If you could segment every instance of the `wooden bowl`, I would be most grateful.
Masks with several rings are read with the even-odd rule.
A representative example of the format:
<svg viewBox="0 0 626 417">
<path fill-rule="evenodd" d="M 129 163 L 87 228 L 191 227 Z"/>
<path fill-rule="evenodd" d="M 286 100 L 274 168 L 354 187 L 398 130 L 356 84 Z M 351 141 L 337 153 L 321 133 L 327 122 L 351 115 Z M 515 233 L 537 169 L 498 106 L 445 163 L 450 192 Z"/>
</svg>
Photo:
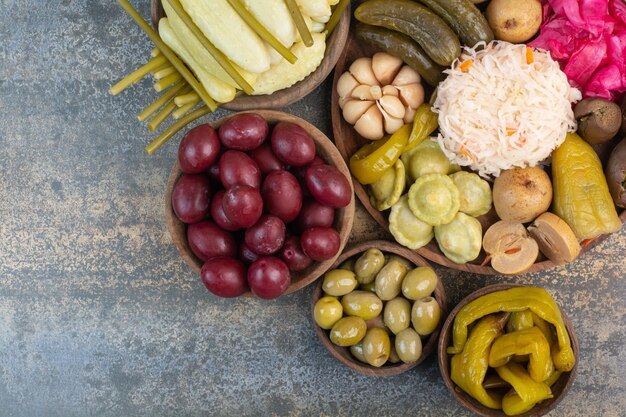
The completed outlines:
<svg viewBox="0 0 626 417">
<path fill-rule="evenodd" d="M 456 386 L 450 377 L 450 355 L 445 351 L 450 344 L 453 322 L 460 309 L 470 302 L 486 294 L 516 287 L 523 287 L 523 285 L 507 284 L 495 284 L 480 289 L 465 297 L 450 313 L 442 327 L 438 345 L 438 358 L 440 371 L 445 384 L 456 400 L 466 409 L 478 415 L 486 417 L 506 417 L 503 411 L 487 408 Z M 579 358 L 579 344 L 571 322 L 562 309 L 560 309 L 562 317 L 569 335 L 576 362 L 572 371 L 562 374 L 555 384 L 551 387 L 554 397 L 540 403 L 519 417 L 536 417 L 544 415 L 554 409 L 565 396 L 571 387 L 576 376 Z"/>
<path fill-rule="evenodd" d="M 355 209 L 355 201 L 353 196 L 348 206 L 336 210 L 334 228 L 340 233 L 340 248 L 337 254 L 332 258 L 322 262 L 315 262 L 303 271 L 291 274 L 291 283 L 284 295 L 297 291 L 310 284 L 318 278 L 333 265 L 335 261 L 340 255 L 349 237 L 353 224 Z M 329 164 L 334 166 L 350 180 L 350 174 L 348 168 L 333 143 L 317 128 L 304 120 L 292 115 L 276 111 L 262 110 L 257 110 L 250 113 L 255 113 L 266 119 L 270 126 L 282 121 L 297 124 L 306 130 L 315 142 L 317 154 Z M 176 217 L 171 204 L 173 189 L 178 179 L 182 174 L 178 161 L 176 161 L 171 171 L 166 188 L 165 197 L 165 211 L 167 228 L 174 244 L 183 259 L 195 272 L 199 274 L 203 263 L 194 255 L 189 246 L 186 234 L 186 225 Z M 230 115 L 210 123 L 213 128 L 217 130 L 223 123 L 235 115 Z M 244 296 L 254 296 L 249 290 Z"/>
<path fill-rule="evenodd" d="M 349 31 L 351 12 L 351 8 L 349 4 L 328 40 L 324 58 L 316 70 L 304 79 L 288 88 L 277 91 L 270 95 L 263 95 L 255 96 L 241 95 L 229 103 L 225 103 L 220 107 L 235 111 L 239 111 L 255 109 L 279 109 L 300 100 L 309 94 L 323 82 L 333 69 L 345 46 Z M 160 0 L 151 0 L 151 15 L 153 28 L 157 29 L 160 18 L 166 17 Z"/>
<path fill-rule="evenodd" d="M 361 362 L 354 358 L 347 347 L 339 347 L 332 343 L 328 335 L 327 331 L 318 326 L 312 318 L 314 328 L 320 341 L 333 357 L 351 369 L 367 376 L 376 376 L 381 377 L 397 375 L 412 369 L 423 361 L 434 351 L 442 324 L 440 321 L 438 328 L 428 337 L 427 342 L 423 344 L 422 354 L 416 363 L 408 363 L 386 364 L 378 368 Z M 357 244 L 344 251 L 334 264 L 331 269 L 335 268 L 348 259 L 372 248 L 380 249 L 381 251 L 398 255 L 408 260 L 417 266 L 430 266 L 427 261 L 413 251 L 397 244 L 382 240 L 368 241 Z M 447 314 L 447 299 L 440 276 L 433 295 L 441 309 L 442 320 Z M 323 283 L 321 279 L 313 293 L 311 309 L 313 319 L 314 315 L 314 307 L 316 303 L 323 295 L 322 287 Z"/>
<path fill-rule="evenodd" d="M 338 79 L 349 67 L 353 61 L 362 56 L 371 56 L 379 50 L 359 42 L 354 35 L 354 30 L 350 30 L 344 51 L 337 63 L 333 81 L 333 88 L 331 102 L 331 113 L 334 138 L 338 149 L 346 161 L 361 147 L 370 141 L 363 139 L 350 124 L 345 121 L 338 103 L 339 99 L 336 88 Z M 451 261 L 442 253 L 434 239 L 425 246 L 416 250 L 420 255 L 429 260 L 452 269 L 480 274 L 500 274 L 490 266 L 483 266 L 486 256 L 485 252 L 481 251 L 479 257 L 470 263 L 458 264 Z M 389 231 L 388 211 L 380 212 L 371 205 L 367 191 L 357 180 L 353 179 L 356 195 L 370 215 L 383 227 Z M 541 255 L 534 265 L 525 272 L 534 272 L 558 266 Z M 478 218 L 483 228 L 483 232 L 492 224 L 499 220 L 494 208 L 490 212 Z M 613 146 L 617 144 L 618 140 L 613 138 L 611 146 L 596 147 L 596 150 L 605 162 Z M 587 245 L 583 247 L 579 256 L 596 246 L 608 236 L 602 235 Z M 618 209 L 622 223 L 626 222 L 626 210 Z M 432 91 L 426 84 L 426 94 Z"/>
</svg>

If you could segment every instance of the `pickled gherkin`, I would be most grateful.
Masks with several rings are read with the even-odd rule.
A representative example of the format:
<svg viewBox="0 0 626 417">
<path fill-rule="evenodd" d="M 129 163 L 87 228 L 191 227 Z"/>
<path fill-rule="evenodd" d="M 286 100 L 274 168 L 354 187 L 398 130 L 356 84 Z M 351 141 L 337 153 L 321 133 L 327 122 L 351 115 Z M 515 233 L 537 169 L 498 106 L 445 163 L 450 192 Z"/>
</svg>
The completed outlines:
<svg viewBox="0 0 626 417">
<path fill-rule="evenodd" d="M 594 238 L 602 234 L 617 232 L 621 226 L 621 222 L 617 214 L 603 171 L 601 161 L 591 146 L 575 133 L 568 133 L 564 142 L 553 152 L 552 159 L 553 200 L 552 211 L 568 223 L 579 240 Z"/>
</svg>

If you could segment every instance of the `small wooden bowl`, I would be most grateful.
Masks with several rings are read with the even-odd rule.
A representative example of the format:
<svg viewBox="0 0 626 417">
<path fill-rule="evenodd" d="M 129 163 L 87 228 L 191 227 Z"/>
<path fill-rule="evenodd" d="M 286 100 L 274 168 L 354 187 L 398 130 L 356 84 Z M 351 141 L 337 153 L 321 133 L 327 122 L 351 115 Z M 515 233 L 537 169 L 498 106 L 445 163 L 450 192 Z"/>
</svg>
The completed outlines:
<svg viewBox="0 0 626 417">
<path fill-rule="evenodd" d="M 334 264 L 348 240 L 353 224 L 355 209 L 355 201 L 353 196 L 348 206 L 336 210 L 334 228 L 340 233 L 340 248 L 337 254 L 332 258 L 322 262 L 315 262 L 303 271 L 291 274 L 291 283 L 284 294 L 290 294 L 312 283 Z M 297 124 L 306 130 L 315 142 L 317 154 L 329 164 L 334 166 L 348 179 L 352 188 L 351 176 L 348 168 L 333 143 L 317 128 L 304 120 L 289 114 L 275 111 L 263 110 L 257 110 L 250 113 L 255 113 L 266 119 L 270 126 L 282 121 Z M 177 181 L 182 174 L 178 161 L 176 161 L 171 171 L 166 188 L 165 197 L 165 211 L 167 228 L 174 244 L 183 259 L 195 272 L 199 274 L 203 263 L 194 255 L 189 246 L 186 233 L 186 225 L 178 219 L 173 210 L 171 201 L 173 189 Z M 217 130 L 223 123 L 235 115 L 230 115 L 210 123 L 213 128 Z M 244 296 L 254 296 L 249 290 Z"/>
<path fill-rule="evenodd" d="M 348 367 L 364 375 L 382 377 L 397 375 L 412 369 L 423 361 L 434 351 L 442 324 L 440 321 L 438 328 L 428 337 L 427 343 L 423 344 L 422 354 L 416 363 L 408 363 L 386 364 L 378 368 L 361 362 L 354 358 L 350 352 L 349 348 L 337 346 L 331 342 L 327 332 L 316 324 L 313 318 L 315 303 L 323 296 L 322 279 L 313 291 L 311 309 L 313 326 L 320 341 L 333 357 Z M 359 243 L 343 252 L 331 269 L 335 268 L 348 259 L 372 248 L 380 249 L 381 251 L 398 255 L 408 260 L 417 266 L 423 266 L 430 267 L 429 263 L 415 252 L 400 245 L 382 240 Z M 447 309 L 447 300 L 444 288 L 440 276 L 433 295 L 440 307 L 442 320 L 446 315 Z"/>
<path fill-rule="evenodd" d="M 440 371 L 445 384 L 456 400 L 466 409 L 478 415 L 486 417 L 507 417 L 502 410 L 496 410 L 485 407 L 454 384 L 450 376 L 450 355 L 445 351 L 450 345 L 453 323 L 456 316 L 461 309 L 470 302 L 486 294 L 516 287 L 523 287 L 523 285 L 509 284 L 495 284 L 480 289 L 465 297 L 451 312 L 442 327 L 438 345 L 438 358 Z M 574 367 L 570 372 L 562 374 L 555 384 L 551 387 L 554 398 L 543 401 L 519 417 L 535 417 L 542 416 L 554 409 L 565 396 L 571 387 L 576 376 L 579 358 L 579 344 L 571 322 L 562 309 L 560 309 L 563 320 L 569 335 L 576 360 Z"/>
<path fill-rule="evenodd" d="M 241 95 L 229 103 L 225 103 L 220 107 L 235 111 L 239 111 L 255 109 L 279 109 L 300 100 L 309 94 L 323 82 L 333 69 L 345 47 L 350 25 L 351 8 L 349 4 L 330 37 L 326 41 L 327 45 L 324 58 L 316 70 L 305 78 L 288 88 L 277 91 L 270 95 Z M 152 25 L 158 32 L 158 22 L 165 14 L 160 0 L 151 0 L 151 11 Z"/>
<path fill-rule="evenodd" d="M 363 145 L 370 142 L 359 135 L 350 124 L 345 121 L 338 103 L 337 84 L 339 78 L 357 58 L 365 56 L 371 56 L 379 50 L 362 43 L 357 40 L 352 29 L 349 34 L 344 51 L 337 63 L 334 75 L 331 100 L 331 111 L 333 131 L 337 147 L 346 161 Z M 475 261 L 463 264 L 458 264 L 450 260 L 442 253 L 434 239 L 417 251 L 420 255 L 433 262 L 452 269 L 486 275 L 496 275 L 501 274 L 488 265 L 483 265 L 487 254 L 483 250 Z M 353 179 L 356 195 L 370 215 L 385 229 L 389 231 L 388 213 L 379 211 L 371 204 L 366 189 L 357 180 Z M 524 273 L 535 272 L 555 267 L 557 265 L 540 254 L 540 258 Z M 499 220 L 494 208 L 490 212 L 478 218 L 483 228 L 483 233 L 494 223 Z M 601 158 L 604 161 L 621 136 L 612 140 L 609 146 L 595 147 Z M 606 239 L 609 235 L 601 235 L 590 243 L 582 248 L 579 256 L 590 250 Z M 620 216 L 622 223 L 626 222 L 626 210 L 618 208 L 617 212 Z M 432 92 L 432 88 L 425 84 L 427 94 Z"/>
</svg>

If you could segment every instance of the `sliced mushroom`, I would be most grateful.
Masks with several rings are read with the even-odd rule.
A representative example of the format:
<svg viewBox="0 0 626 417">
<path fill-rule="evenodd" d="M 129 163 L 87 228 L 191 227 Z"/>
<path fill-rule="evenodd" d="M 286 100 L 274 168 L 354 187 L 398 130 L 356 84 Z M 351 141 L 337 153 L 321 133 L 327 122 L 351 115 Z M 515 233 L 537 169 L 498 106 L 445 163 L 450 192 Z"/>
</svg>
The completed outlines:
<svg viewBox="0 0 626 417">
<path fill-rule="evenodd" d="M 497 271 L 503 274 L 518 274 L 523 272 L 530 268 L 536 260 L 539 252 L 539 249 L 536 241 L 530 237 L 522 224 L 511 221 L 506 221 L 502 220 L 493 224 L 486 232 L 483 238 L 483 248 L 491 258 L 491 266 Z"/>
<path fill-rule="evenodd" d="M 551 260 L 558 264 L 562 264 L 573 261 L 577 257 L 580 252 L 580 246 L 574 233 L 568 224 L 558 216 L 550 212 L 546 212 L 539 216 L 528 229 L 529 233 L 537 242 L 542 253 Z"/>
</svg>

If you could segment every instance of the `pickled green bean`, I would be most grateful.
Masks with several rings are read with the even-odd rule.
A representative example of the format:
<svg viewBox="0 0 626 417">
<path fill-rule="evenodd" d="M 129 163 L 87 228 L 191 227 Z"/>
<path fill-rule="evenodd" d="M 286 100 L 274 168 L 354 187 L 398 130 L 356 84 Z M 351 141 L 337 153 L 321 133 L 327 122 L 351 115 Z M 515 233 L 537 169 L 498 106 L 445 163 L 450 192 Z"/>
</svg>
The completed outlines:
<svg viewBox="0 0 626 417">
<path fill-rule="evenodd" d="M 181 80 L 182 78 L 181 74 L 177 72 L 174 73 L 169 75 L 161 79 L 157 82 L 154 85 L 154 87 L 155 91 L 160 92 L 164 90 L 168 87 Z"/>
<path fill-rule="evenodd" d="M 335 7 L 332 13 L 330 18 L 326 24 L 325 29 L 324 29 L 327 34 L 327 38 L 331 35 L 336 26 L 340 20 L 346 7 L 350 4 L 350 0 L 340 0 L 338 4 Z"/>
<path fill-rule="evenodd" d="M 148 129 L 152 132 L 156 130 L 163 122 L 176 108 L 176 106 L 173 100 L 170 100 L 150 121 L 148 124 Z"/>
<path fill-rule="evenodd" d="M 199 98 L 195 101 L 186 104 L 180 107 L 172 113 L 172 117 L 177 120 L 184 116 L 184 115 L 190 111 L 200 102 Z"/>
<path fill-rule="evenodd" d="M 162 65 L 167 62 L 167 58 L 161 56 L 151 59 L 150 61 L 128 75 L 111 87 L 109 91 L 111 95 L 117 95 L 131 85 L 139 81 L 145 77 L 148 73 Z"/>
<path fill-rule="evenodd" d="M 174 67 L 170 66 L 165 68 L 159 69 L 160 70 L 154 72 L 153 75 L 155 79 L 160 80 L 172 74 L 176 73 L 176 69 Z"/>
<path fill-rule="evenodd" d="M 298 6 L 294 0 L 284 0 L 287 6 L 298 31 L 301 37 L 304 44 L 308 47 L 313 46 L 313 39 L 307 25 L 306 24 Z"/>
<path fill-rule="evenodd" d="M 181 107 L 191 102 L 195 101 L 199 101 L 199 98 L 195 92 L 190 93 L 176 96 L 174 101 L 178 107 Z"/>
<path fill-rule="evenodd" d="M 205 89 L 175 53 L 161 40 L 159 36 L 133 7 L 127 0 L 117 0 L 119 4 L 138 25 L 150 38 L 161 52 L 178 71 L 187 82 L 198 94 L 211 111 L 217 109 L 217 104 L 208 94 Z"/>
<path fill-rule="evenodd" d="M 203 106 L 198 109 L 186 115 L 174 123 L 167 129 L 164 131 L 148 145 L 145 147 L 146 152 L 151 155 L 165 143 L 174 135 L 183 128 L 197 119 L 207 114 L 211 111 L 207 106 Z"/>
<path fill-rule="evenodd" d="M 176 96 L 183 88 L 189 85 L 183 81 L 173 86 L 167 91 L 161 95 L 158 99 L 139 113 L 137 117 L 140 122 L 143 122 L 169 101 L 171 98 Z"/>
</svg>

